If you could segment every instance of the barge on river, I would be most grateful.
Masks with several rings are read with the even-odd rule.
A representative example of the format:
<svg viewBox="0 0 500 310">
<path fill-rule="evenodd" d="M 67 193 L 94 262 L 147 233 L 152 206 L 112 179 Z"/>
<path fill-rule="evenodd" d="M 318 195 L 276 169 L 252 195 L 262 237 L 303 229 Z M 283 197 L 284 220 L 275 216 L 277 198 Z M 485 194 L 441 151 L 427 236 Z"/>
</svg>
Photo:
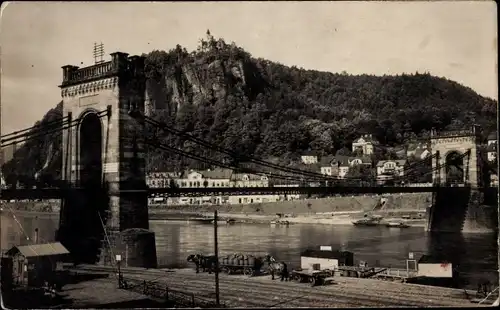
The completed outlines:
<svg viewBox="0 0 500 310">
<path fill-rule="evenodd" d="M 383 218 L 378 216 L 370 216 L 351 222 L 356 226 L 376 226 L 380 225 Z"/>
</svg>

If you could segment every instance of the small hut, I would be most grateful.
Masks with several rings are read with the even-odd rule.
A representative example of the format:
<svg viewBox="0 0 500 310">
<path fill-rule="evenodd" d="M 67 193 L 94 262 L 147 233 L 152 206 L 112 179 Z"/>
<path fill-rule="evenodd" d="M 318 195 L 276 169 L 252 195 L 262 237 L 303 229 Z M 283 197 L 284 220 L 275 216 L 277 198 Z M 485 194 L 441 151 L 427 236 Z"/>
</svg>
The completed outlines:
<svg viewBox="0 0 500 310">
<path fill-rule="evenodd" d="M 307 249 L 301 253 L 301 268 L 304 269 L 338 269 L 339 266 L 352 266 L 354 262 L 354 255 L 352 252 L 344 251 L 333 250 L 331 246 L 321 246 L 320 249 Z"/>
<path fill-rule="evenodd" d="M 7 257 L 11 259 L 10 267 L 12 270 L 12 276 L 13 284 L 21 286 L 32 287 L 41 287 L 46 281 L 49 282 L 53 281 L 57 267 L 61 264 L 63 257 L 70 252 L 59 242 L 54 243 L 36 244 L 19 246 L 15 246 L 6 252 Z"/>
</svg>

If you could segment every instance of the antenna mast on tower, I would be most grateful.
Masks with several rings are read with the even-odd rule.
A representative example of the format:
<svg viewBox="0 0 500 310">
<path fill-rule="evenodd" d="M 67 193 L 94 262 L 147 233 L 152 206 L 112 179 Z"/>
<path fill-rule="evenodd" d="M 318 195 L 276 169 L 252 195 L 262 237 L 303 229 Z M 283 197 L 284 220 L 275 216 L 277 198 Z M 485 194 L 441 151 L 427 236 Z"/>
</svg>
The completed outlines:
<svg viewBox="0 0 500 310">
<path fill-rule="evenodd" d="M 93 52 L 95 63 L 96 64 L 98 64 L 104 62 L 104 46 L 102 42 L 100 44 L 94 43 L 94 48 Z"/>
</svg>

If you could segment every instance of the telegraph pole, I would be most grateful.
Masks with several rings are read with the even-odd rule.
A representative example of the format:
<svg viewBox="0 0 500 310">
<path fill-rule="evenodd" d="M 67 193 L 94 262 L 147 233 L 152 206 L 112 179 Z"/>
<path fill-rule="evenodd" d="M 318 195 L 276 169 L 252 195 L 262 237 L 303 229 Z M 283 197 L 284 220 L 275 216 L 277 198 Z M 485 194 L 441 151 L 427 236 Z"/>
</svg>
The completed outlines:
<svg viewBox="0 0 500 310">
<path fill-rule="evenodd" d="M 217 226 L 218 217 L 217 210 L 215 210 L 214 213 L 214 242 L 215 262 L 215 273 L 214 271 L 215 276 L 215 280 L 216 300 L 216 306 L 219 307 L 220 305 L 219 284 L 219 267 L 218 246 L 218 229 L 217 231 L 218 225 Z"/>
</svg>

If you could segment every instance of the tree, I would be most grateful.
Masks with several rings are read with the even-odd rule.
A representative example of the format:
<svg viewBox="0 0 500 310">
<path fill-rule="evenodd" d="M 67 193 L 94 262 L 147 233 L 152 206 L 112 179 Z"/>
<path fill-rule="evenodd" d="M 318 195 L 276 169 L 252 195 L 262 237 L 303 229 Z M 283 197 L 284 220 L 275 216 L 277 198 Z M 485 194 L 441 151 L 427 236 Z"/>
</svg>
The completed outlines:
<svg viewBox="0 0 500 310">
<path fill-rule="evenodd" d="M 170 179 L 169 182 L 169 187 L 173 189 L 178 188 L 178 186 L 174 179 Z"/>
<path fill-rule="evenodd" d="M 342 147 L 344 148 L 339 149 L 336 153 L 335 155 L 338 156 L 352 156 L 352 152 L 346 147 Z"/>
<path fill-rule="evenodd" d="M 375 171 L 369 165 L 359 164 L 353 166 L 349 168 L 346 178 L 356 179 L 359 180 L 364 181 L 368 181 L 368 182 L 375 179 Z"/>
</svg>

